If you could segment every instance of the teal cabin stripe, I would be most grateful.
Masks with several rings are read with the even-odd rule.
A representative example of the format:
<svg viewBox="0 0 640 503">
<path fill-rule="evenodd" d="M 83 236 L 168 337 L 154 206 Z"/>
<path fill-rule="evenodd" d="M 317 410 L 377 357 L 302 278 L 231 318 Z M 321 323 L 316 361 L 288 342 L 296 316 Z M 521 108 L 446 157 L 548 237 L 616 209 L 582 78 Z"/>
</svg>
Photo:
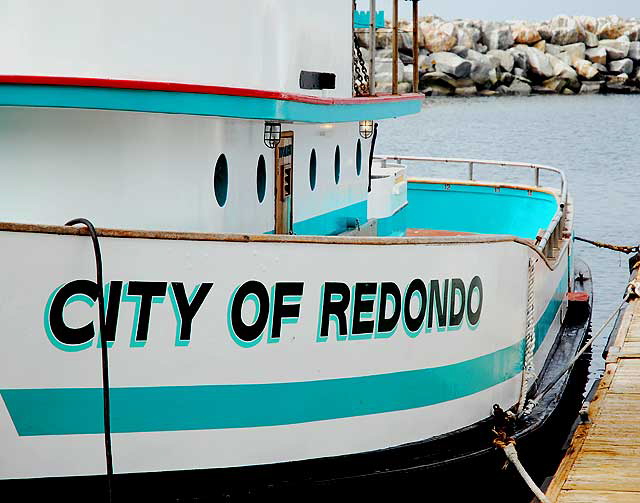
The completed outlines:
<svg viewBox="0 0 640 503">
<path fill-rule="evenodd" d="M 421 100 L 388 101 L 358 104 L 333 104 L 329 105 L 297 102 L 277 99 L 215 94 L 130 89 L 48 85 L 25 85 L 1 84 L 0 89 L 0 106 L 71 108 L 93 109 L 217 116 L 237 118 L 321 123 L 354 122 L 367 119 L 374 120 L 395 117 L 417 113 L 421 110 Z"/>
<path fill-rule="evenodd" d="M 360 202 L 323 214 L 295 223 L 293 227 L 295 234 L 304 235 L 321 235 L 326 236 L 339 234 L 357 226 L 356 221 L 363 226 L 367 221 L 367 199 Z"/>
<path fill-rule="evenodd" d="M 111 388 L 112 432 L 119 433 L 255 427 L 282 425 L 361 416 L 423 407 L 468 396 L 499 384 L 520 374 L 525 343 L 523 339 L 513 345 L 490 354 L 462 362 L 440 367 L 368 376 L 288 383 L 117 388 Z M 0 392 L 19 435 L 24 436 L 103 433 L 102 388 L 61 388 L 57 389 L 5 389 Z M 536 326 L 537 349 L 548 334 L 550 326 L 560 305 L 554 298 Z M 557 292 L 567 283 L 563 278 Z"/>
</svg>

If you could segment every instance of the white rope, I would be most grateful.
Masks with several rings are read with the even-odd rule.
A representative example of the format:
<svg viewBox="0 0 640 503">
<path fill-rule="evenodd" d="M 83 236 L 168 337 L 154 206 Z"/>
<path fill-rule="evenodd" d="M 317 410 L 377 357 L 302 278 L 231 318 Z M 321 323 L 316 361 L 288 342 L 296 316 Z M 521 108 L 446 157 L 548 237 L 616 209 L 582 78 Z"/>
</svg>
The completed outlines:
<svg viewBox="0 0 640 503">
<path fill-rule="evenodd" d="M 517 410 L 520 414 L 524 409 L 530 380 L 535 378 L 534 360 L 533 359 L 535 347 L 535 326 L 534 322 L 535 310 L 535 262 L 530 258 L 528 268 L 528 296 L 527 303 L 526 326 L 525 347 L 523 361 L 522 380 L 520 393 L 520 397 Z"/>
<path fill-rule="evenodd" d="M 501 446 L 508 460 L 512 463 L 527 485 L 538 499 L 543 503 L 551 503 L 550 501 L 536 484 L 527 472 L 519 460 L 517 452 L 514 443 L 510 442 Z"/>
</svg>

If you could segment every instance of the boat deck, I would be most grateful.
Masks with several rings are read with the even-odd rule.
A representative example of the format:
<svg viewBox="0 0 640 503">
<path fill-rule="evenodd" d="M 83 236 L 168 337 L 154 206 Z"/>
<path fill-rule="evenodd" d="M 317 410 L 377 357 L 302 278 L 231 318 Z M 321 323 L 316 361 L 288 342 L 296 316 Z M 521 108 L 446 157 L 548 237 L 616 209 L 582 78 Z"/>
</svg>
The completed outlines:
<svg viewBox="0 0 640 503">
<path fill-rule="evenodd" d="M 640 413 L 640 298 L 635 297 L 628 305 L 621 316 L 606 361 L 605 372 L 588 410 L 589 420 L 579 425 L 568 449 L 547 491 L 550 501 L 561 503 L 639 502 L 640 498 L 640 430 L 638 424 Z M 636 282 L 640 281 L 639 271 L 637 265 L 634 276 Z"/>
</svg>

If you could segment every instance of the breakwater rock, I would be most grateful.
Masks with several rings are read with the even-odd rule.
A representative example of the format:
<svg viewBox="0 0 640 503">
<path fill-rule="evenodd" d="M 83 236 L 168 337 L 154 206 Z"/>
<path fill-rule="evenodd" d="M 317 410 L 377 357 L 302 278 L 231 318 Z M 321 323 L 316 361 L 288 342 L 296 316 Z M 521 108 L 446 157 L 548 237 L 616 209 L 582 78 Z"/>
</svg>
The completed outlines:
<svg viewBox="0 0 640 503">
<path fill-rule="evenodd" d="M 435 16 L 421 17 L 418 30 L 420 91 L 428 95 L 527 95 L 532 93 L 565 94 L 598 93 L 640 93 L 640 19 L 623 19 L 616 16 L 597 18 L 582 16 L 573 17 L 561 15 L 544 22 L 511 21 L 507 22 L 489 22 L 473 20 L 446 21 Z M 388 26 L 378 29 L 376 39 L 376 91 L 391 92 L 392 58 L 392 29 Z M 399 92 L 408 92 L 411 88 L 413 70 L 411 22 L 402 21 L 399 27 Z M 356 34 L 366 62 L 368 59 L 368 32 L 361 30 Z"/>
</svg>

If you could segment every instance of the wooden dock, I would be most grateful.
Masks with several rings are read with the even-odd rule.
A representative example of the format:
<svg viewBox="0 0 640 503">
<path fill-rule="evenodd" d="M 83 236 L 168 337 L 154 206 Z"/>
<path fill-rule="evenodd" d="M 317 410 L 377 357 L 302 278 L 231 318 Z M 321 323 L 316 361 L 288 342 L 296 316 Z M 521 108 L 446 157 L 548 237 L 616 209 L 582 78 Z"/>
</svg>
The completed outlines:
<svg viewBox="0 0 640 503">
<path fill-rule="evenodd" d="M 579 425 L 568 449 L 546 493 L 550 501 L 560 503 L 640 502 L 640 298 L 634 297 L 623 311 L 616 328 L 616 332 L 606 360 L 605 372 L 594 397 L 588 407 L 588 420 Z M 632 278 L 640 292 L 640 276 L 637 262 Z"/>
</svg>

